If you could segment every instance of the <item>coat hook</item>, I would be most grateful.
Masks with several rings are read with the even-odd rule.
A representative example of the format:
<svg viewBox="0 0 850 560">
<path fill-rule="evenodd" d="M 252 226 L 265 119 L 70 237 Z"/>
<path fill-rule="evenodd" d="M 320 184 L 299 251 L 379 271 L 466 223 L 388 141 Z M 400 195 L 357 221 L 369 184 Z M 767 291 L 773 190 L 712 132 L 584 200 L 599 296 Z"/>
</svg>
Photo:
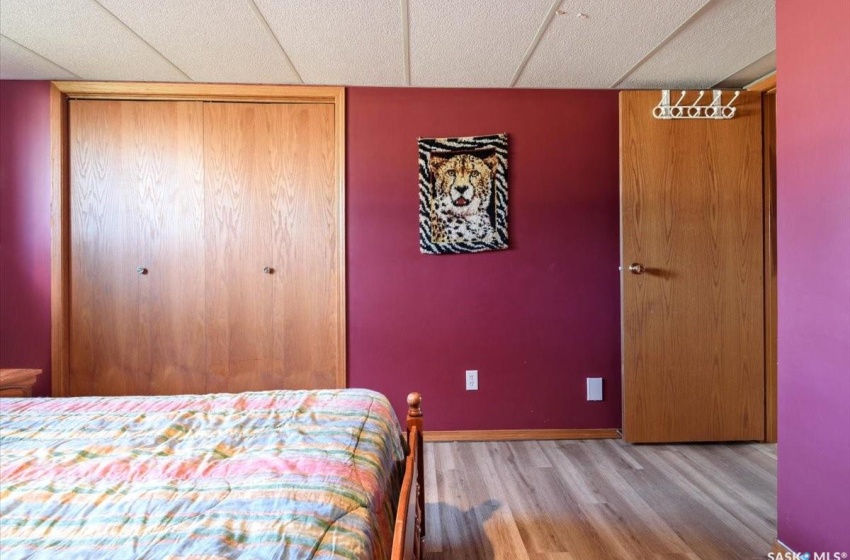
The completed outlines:
<svg viewBox="0 0 850 560">
<path fill-rule="evenodd" d="M 690 119 L 708 118 L 715 119 L 732 119 L 736 112 L 736 108 L 732 106 L 740 95 L 741 91 L 735 91 L 733 96 L 725 106 L 722 102 L 722 90 L 712 90 L 712 102 L 708 105 L 701 105 L 700 103 L 706 94 L 706 90 L 700 90 L 694 102 L 687 105 L 681 104 L 688 92 L 682 89 L 678 99 L 674 105 L 670 105 L 670 90 L 661 90 L 661 99 L 651 112 L 656 119 L 666 120 L 691 118 Z"/>
</svg>

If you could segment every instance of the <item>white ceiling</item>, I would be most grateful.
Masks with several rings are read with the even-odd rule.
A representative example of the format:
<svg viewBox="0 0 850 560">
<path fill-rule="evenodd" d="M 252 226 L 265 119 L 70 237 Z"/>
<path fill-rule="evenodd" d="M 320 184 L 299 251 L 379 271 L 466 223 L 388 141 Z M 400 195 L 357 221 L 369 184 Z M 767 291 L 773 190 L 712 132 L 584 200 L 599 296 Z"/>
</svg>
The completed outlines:
<svg viewBox="0 0 850 560">
<path fill-rule="evenodd" d="M 168 81 L 440 87 L 613 88 L 705 88 L 720 84 L 726 87 L 744 86 L 775 68 L 775 0 L 0 0 L 0 79 L 70 79 L 140 81 Z"/>
</svg>

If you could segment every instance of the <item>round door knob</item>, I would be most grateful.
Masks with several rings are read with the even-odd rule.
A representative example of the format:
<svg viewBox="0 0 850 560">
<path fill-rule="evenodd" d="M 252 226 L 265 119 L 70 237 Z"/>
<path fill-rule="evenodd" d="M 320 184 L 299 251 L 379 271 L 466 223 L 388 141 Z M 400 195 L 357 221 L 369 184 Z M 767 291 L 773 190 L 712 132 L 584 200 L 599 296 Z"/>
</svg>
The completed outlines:
<svg viewBox="0 0 850 560">
<path fill-rule="evenodd" d="M 273 268 L 269 267 L 264 267 L 263 269 L 263 273 L 268 274 L 273 274 L 274 270 Z"/>
<path fill-rule="evenodd" d="M 148 274 L 148 269 L 140 266 L 136 270 L 139 275 L 144 275 Z"/>
<path fill-rule="evenodd" d="M 638 263 L 632 263 L 629 267 L 629 271 L 633 274 L 639 275 L 645 272 L 645 268 L 642 264 Z"/>
</svg>

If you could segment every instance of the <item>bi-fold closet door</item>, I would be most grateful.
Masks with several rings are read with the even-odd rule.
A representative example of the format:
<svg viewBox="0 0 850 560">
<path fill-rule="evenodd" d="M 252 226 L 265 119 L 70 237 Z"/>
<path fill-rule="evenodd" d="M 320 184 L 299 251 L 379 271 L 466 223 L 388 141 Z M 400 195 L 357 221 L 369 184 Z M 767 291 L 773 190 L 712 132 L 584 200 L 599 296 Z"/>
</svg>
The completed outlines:
<svg viewBox="0 0 850 560">
<path fill-rule="evenodd" d="M 334 387 L 339 354 L 338 341 L 339 301 L 338 202 L 334 174 L 334 110 L 329 104 L 281 104 L 205 103 L 204 112 L 206 211 L 207 391 L 230 392 L 276 388 L 309 389 Z"/>
<path fill-rule="evenodd" d="M 69 141 L 71 181 L 70 395 L 108 395 L 204 392 L 206 355 L 204 234 L 204 119 L 202 103 L 177 102 L 70 101 Z"/>
<path fill-rule="evenodd" d="M 71 230 L 70 393 L 76 395 L 159 394 L 221 392 L 288 388 L 335 387 L 339 364 L 339 199 L 335 181 L 334 120 L 332 104 L 286 104 L 76 100 L 70 102 L 69 125 Z"/>
</svg>

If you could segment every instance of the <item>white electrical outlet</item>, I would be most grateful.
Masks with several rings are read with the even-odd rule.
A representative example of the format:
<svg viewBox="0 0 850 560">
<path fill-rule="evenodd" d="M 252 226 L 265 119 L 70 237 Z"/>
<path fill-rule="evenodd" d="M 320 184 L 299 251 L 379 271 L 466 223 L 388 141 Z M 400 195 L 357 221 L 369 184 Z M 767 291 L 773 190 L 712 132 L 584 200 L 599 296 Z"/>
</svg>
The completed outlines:
<svg viewBox="0 0 850 560">
<path fill-rule="evenodd" d="M 478 391 L 478 370 L 466 370 L 466 376 L 465 374 L 466 384 L 466 391 Z"/>
<path fill-rule="evenodd" d="M 603 401 L 603 391 L 602 378 L 587 378 L 587 401 Z"/>
</svg>

